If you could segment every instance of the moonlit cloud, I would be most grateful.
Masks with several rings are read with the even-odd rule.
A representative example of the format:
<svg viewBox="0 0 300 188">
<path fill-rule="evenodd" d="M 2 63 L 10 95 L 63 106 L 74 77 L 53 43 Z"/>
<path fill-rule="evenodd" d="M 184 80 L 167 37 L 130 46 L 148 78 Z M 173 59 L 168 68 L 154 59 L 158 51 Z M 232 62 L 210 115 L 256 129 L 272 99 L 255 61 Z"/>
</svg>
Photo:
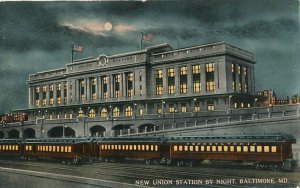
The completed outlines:
<svg viewBox="0 0 300 188">
<path fill-rule="evenodd" d="M 126 32 L 133 31 L 137 30 L 135 26 L 131 25 L 121 24 L 117 25 L 116 25 L 112 28 L 114 28 L 114 31 L 121 32 Z"/>
</svg>

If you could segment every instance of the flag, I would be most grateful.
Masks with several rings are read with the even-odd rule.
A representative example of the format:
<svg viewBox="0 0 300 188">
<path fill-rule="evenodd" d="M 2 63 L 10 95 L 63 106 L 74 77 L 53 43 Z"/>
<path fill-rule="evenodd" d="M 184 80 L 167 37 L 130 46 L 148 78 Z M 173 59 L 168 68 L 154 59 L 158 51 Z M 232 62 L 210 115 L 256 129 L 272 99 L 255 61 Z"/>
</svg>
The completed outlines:
<svg viewBox="0 0 300 188">
<path fill-rule="evenodd" d="M 83 51 L 83 47 L 82 46 L 74 45 L 73 46 L 73 51 L 74 51 L 82 53 Z"/>
<path fill-rule="evenodd" d="M 152 34 L 147 33 L 143 35 L 143 40 L 149 42 L 151 42 L 153 38 Z"/>
</svg>

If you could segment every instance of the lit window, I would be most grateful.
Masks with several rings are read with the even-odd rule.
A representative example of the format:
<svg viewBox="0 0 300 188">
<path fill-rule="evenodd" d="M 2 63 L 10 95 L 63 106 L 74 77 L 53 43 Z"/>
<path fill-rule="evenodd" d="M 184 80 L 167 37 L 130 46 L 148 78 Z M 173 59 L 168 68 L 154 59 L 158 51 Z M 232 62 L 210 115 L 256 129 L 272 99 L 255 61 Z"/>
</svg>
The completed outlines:
<svg viewBox="0 0 300 188">
<path fill-rule="evenodd" d="M 255 146 L 250 146 L 250 152 L 255 152 Z"/>
<path fill-rule="evenodd" d="M 262 146 L 257 146 L 257 152 L 262 152 Z"/>
<path fill-rule="evenodd" d="M 178 150 L 178 146 L 176 145 L 175 145 L 173 150 L 176 151 Z"/>
<path fill-rule="evenodd" d="M 234 146 L 230 146 L 230 151 L 233 152 L 235 151 L 235 147 Z"/>
<path fill-rule="evenodd" d="M 206 65 L 206 72 L 214 72 L 215 68 L 214 70 L 214 63 L 209 63 L 207 64 Z"/>
<path fill-rule="evenodd" d="M 171 113 L 175 112 L 175 109 L 173 104 L 170 104 L 169 107 L 169 113 Z"/>
<path fill-rule="evenodd" d="M 163 93 L 163 72 L 160 68 L 160 70 L 156 70 L 156 95 L 162 95 Z"/>
<path fill-rule="evenodd" d="M 179 149 L 177 150 L 182 151 L 183 150 L 183 146 L 179 146 Z"/>
<path fill-rule="evenodd" d="M 105 76 L 101 78 L 102 80 L 102 97 L 103 99 L 107 99 L 108 97 L 108 78 L 109 77 Z"/>
<path fill-rule="evenodd" d="M 189 151 L 194 151 L 194 146 L 189 146 Z"/>
<path fill-rule="evenodd" d="M 216 146 L 212 146 L 212 151 L 215 152 L 216 150 Z"/>
<path fill-rule="evenodd" d="M 248 152 L 248 146 L 243 146 L 243 150 L 244 152 Z"/>
<path fill-rule="evenodd" d="M 200 112 L 200 103 L 199 102 L 195 102 L 194 105 L 194 112 Z"/>
<path fill-rule="evenodd" d="M 94 108 L 93 110 L 92 108 L 89 112 L 89 117 L 94 118 L 96 115 Z"/>
<path fill-rule="evenodd" d="M 133 96 L 133 79 L 134 81 L 133 77 L 133 73 L 127 73 L 127 97 L 129 97 Z"/>
<path fill-rule="evenodd" d="M 237 152 L 241 152 L 241 146 L 237 146 Z"/>
<path fill-rule="evenodd" d="M 120 109 L 117 107 L 116 106 L 113 110 L 113 115 L 111 116 L 115 117 L 119 117 L 120 115 Z"/>
<path fill-rule="evenodd" d="M 133 115 L 133 111 L 131 106 L 127 106 L 129 107 L 126 107 L 125 112 L 125 116 L 128 116 L 126 117 L 131 116 Z"/>
<path fill-rule="evenodd" d="M 188 151 L 188 146 L 184 146 L 184 151 Z"/>
<path fill-rule="evenodd" d="M 187 109 L 186 104 L 181 104 L 181 112 L 186 113 L 187 111 Z"/>
<path fill-rule="evenodd" d="M 224 146 L 223 150 L 224 148 L 224 152 L 228 152 L 228 146 Z"/>
<path fill-rule="evenodd" d="M 100 117 L 107 117 L 108 113 L 108 112 L 106 108 L 102 108 L 100 111 Z"/>
<path fill-rule="evenodd" d="M 201 151 L 205 151 L 205 146 L 201 146 Z"/>
<path fill-rule="evenodd" d="M 84 112 L 81 108 L 78 112 L 78 117 L 83 117 L 84 116 Z"/>
<path fill-rule="evenodd" d="M 198 152 L 199 150 L 199 146 L 195 146 L 195 151 Z"/>
<path fill-rule="evenodd" d="M 208 103 L 207 106 L 207 111 L 214 111 L 215 110 L 214 105 L 213 103 Z"/>
<path fill-rule="evenodd" d="M 200 74 L 200 65 L 193 65 L 192 70 L 193 70 L 193 74 Z"/>
<path fill-rule="evenodd" d="M 206 151 L 210 151 L 211 149 L 210 145 L 209 147 L 208 145 L 206 148 Z"/>
<path fill-rule="evenodd" d="M 214 91 L 215 89 L 215 82 L 213 81 L 210 81 L 206 82 L 206 90 L 209 91 Z"/>
<path fill-rule="evenodd" d="M 264 152 L 270 152 L 270 147 L 268 146 L 264 146 Z"/>
<path fill-rule="evenodd" d="M 143 109 L 139 109 L 139 115 L 143 115 Z"/>
<path fill-rule="evenodd" d="M 223 147 L 222 146 L 218 146 L 218 150 L 220 153 L 223 149 Z"/>
<path fill-rule="evenodd" d="M 277 153 L 277 147 L 276 146 L 272 146 L 271 148 L 271 152 L 275 153 L 276 151 Z"/>
</svg>

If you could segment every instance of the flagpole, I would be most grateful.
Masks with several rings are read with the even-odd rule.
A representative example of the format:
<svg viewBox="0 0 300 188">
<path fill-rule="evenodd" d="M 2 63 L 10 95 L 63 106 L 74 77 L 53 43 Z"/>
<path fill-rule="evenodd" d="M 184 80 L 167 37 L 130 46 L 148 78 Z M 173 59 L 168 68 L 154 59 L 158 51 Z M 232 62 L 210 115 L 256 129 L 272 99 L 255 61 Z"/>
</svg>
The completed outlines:
<svg viewBox="0 0 300 188">
<path fill-rule="evenodd" d="M 72 43 L 72 47 L 71 51 L 72 49 L 71 56 L 71 63 L 73 63 L 73 59 L 74 49 L 74 43 Z"/>
<path fill-rule="evenodd" d="M 141 35 L 140 45 L 140 49 L 142 52 L 142 45 L 143 37 L 143 33 L 144 32 L 140 31 Z"/>
</svg>

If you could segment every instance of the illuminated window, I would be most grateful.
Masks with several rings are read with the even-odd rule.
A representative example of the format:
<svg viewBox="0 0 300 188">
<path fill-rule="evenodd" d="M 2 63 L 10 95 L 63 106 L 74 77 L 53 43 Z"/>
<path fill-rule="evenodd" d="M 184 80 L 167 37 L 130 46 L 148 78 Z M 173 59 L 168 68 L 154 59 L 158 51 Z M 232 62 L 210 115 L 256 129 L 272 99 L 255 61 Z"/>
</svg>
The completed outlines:
<svg viewBox="0 0 300 188">
<path fill-rule="evenodd" d="M 112 116 L 115 117 L 119 117 L 120 115 L 120 109 L 117 107 L 116 106 L 113 110 L 113 112 Z"/>
<path fill-rule="evenodd" d="M 200 65 L 193 65 L 192 69 L 193 73 L 193 92 L 199 92 L 201 91 L 200 72 Z"/>
<path fill-rule="evenodd" d="M 184 103 L 182 104 L 181 105 L 181 112 L 186 113 L 187 112 L 187 108 L 185 103 Z"/>
<path fill-rule="evenodd" d="M 209 73 L 210 72 L 214 72 L 215 68 L 214 70 L 214 63 L 209 63 L 207 64 L 206 65 L 206 72 Z"/>
<path fill-rule="evenodd" d="M 183 150 L 183 146 L 179 146 L 178 150 L 181 151 Z"/>
<path fill-rule="evenodd" d="M 158 151 L 158 145 L 155 145 L 155 151 Z"/>
<path fill-rule="evenodd" d="M 100 117 L 107 117 L 108 113 L 108 112 L 106 108 L 102 108 L 100 111 Z"/>
<path fill-rule="evenodd" d="M 178 146 L 176 145 L 175 145 L 173 150 L 176 151 L 178 150 Z"/>
<path fill-rule="evenodd" d="M 257 146 L 257 152 L 262 152 L 262 146 Z"/>
<path fill-rule="evenodd" d="M 120 74 L 116 74 L 118 75 L 114 75 L 113 79 L 114 77 L 114 96 L 115 98 L 119 98 L 120 96 Z"/>
<path fill-rule="evenodd" d="M 209 91 L 214 91 L 215 89 L 215 82 L 213 81 L 207 81 L 206 84 L 206 90 Z"/>
<path fill-rule="evenodd" d="M 80 86 L 79 90 L 80 89 L 79 93 L 80 91 L 80 97 L 81 101 L 84 101 L 85 99 L 85 81 L 84 80 L 80 80 L 79 82 Z"/>
<path fill-rule="evenodd" d="M 158 114 L 161 114 L 162 113 L 162 109 L 161 106 L 158 106 L 157 111 Z"/>
<path fill-rule="evenodd" d="M 241 146 L 237 146 L 237 152 L 241 152 Z"/>
<path fill-rule="evenodd" d="M 49 146 L 49 152 L 52 152 L 52 146 Z"/>
<path fill-rule="evenodd" d="M 235 147 L 234 146 L 230 146 L 230 151 L 233 152 L 235 151 Z"/>
<path fill-rule="evenodd" d="M 250 152 L 255 152 L 255 146 L 250 146 Z"/>
<path fill-rule="evenodd" d="M 194 112 L 200 112 L 200 103 L 199 102 L 195 102 L 194 105 Z"/>
<path fill-rule="evenodd" d="M 194 151 L 194 146 L 189 146 L 189 151 Z"/>
<path fill-rule="evenodd" d="M 96 115 L 94 108 L 93 110 L 92 108 L 89 112 L 89 117 L 94 118 Z"/>
<path fill-rule="evenodd" d="M 84 116 L 84 112 L 81 108 L 78 112 L 78 117 L 83 117 Z"/>
<path fill-rule="evenodd" d="M 224 152 L 228 152 L 228 146 L 224 146 L 224 148 L 223 146 Z"/>
<path fill-rule="evenodd" d="M 215 152 L 216 150 L 216 146 L 212 146 L 212 151 Z"/>
<path fill-rule="evenodd" d="M 186 67 L 181 67 L 180 70 L 180 93 L 185 93 L 183 94 L 187 93 L 187 67 L 185 66 Z"/>
<path fill-rule="evenodd" d="M 168 94 L 174 94 L 175 92 L 175 73 L 174 68 L 169 68 L 168 71 Z"/>
<path fill-rule="evenodd" d="M 169 111 L 168 109 L 169 113 L 173 113 L 175 110 L 174 105 L 172 104 L 169 105 Z"/>
<path fill-rule="evenodd" d="M 156 70 L 156 95 L 162 95 L 163 93 L 163 72 L 160 68 L 160 70 Z"/>
<path fill-rule="evenodd" d="M 56 146 L 53 146 L 53 152 L 56 152 Z"/>
<path fill-rule="evenodd" d="M 243 152 L 248 152 L 248 146 L 243 146 Z"/>
<path fill-rule="evenodd" d="M 64 146 L 61 146 L 60 151 L 60 152 L 64 152 Z"/>
<path fill-rule="evenodd" d="M 107 99 L 108 97 L 108 78 L 109 77 L 105 76 L 101 78 L 102 80 L 102 97 L 103 99 Z"/>
<path fill-rule="evenodd" d="M 125 116 L 128 116 L 126 117 L 131 116 L 133 115 L 133 111 L 131 106 L 127 106 L 125 110 Z"/>
<path fill-rule="evenodd" d="M 207 105 L 207 111 L 214 111 L 215 110 L 214 105 L 214 103 L 212 102 L 208 102 Z"/>
<path fill-rule="evenodd" d="M 143 109 L 139 109 L 139 115 L 143 115 L 144 113 L 143 114 Z"/>
<path fill-rule="evenodd" d="M 223 147 L 221 146 L 219 146 L 217 147 L 219 152 L 223 151 Z"/>
<path fill-rule="evenodd" d="M 195 146 L 195 151 L 198 152 L 199 150 L 199 146 Z"/>
<path fill-rule="evenodd" d="M 184 146 L 184 151 L 188 151 L 188 146 Z"/>
<path fill-rule="evenodd" d="M 264 146 L 264 152 L 270 152 L 270 147 L 268 146 Z"/>
<path fill-rule="evenodd" d="M 148 152 L 149 148 L 149 145 L 146 145 L 146 149 Z"/>
<path fill-rule="evenodd" d="M 71 148 L 71 146 L 68 146 L 68 150 L 66 151 L 71 152 L 72 151 Z"/>
<path fill-rule="evenodd" d="M 206 151 L 210 151 L 211 149 L 211 147 L 210 146 L 206 146 Z"/>
<path fill-rule="evenodd" d="M 133 87 L 133 79 L 134 81 L 133 73 L 127 73 L 127 97 L 129 97 L 133 96 L 133 90 L 134 92 Z"/>
<path fill-rule="evenodd" d="M 142 145 L 142 151 L 146 150 L 145 149 L 145 145 Z"/>
<path fill-rule="evenodd" d="M 277 153 L 277 147 L 276 146 L 272 146 L 271 148 L 271 152 L 275 153 L 276 151 Z"/>
<path fill-rule="evenodd" d="M 201 146 L 200 150 L 201 148 L 201 151 L 205 151 L 205 146 Z"/>
</svg>

